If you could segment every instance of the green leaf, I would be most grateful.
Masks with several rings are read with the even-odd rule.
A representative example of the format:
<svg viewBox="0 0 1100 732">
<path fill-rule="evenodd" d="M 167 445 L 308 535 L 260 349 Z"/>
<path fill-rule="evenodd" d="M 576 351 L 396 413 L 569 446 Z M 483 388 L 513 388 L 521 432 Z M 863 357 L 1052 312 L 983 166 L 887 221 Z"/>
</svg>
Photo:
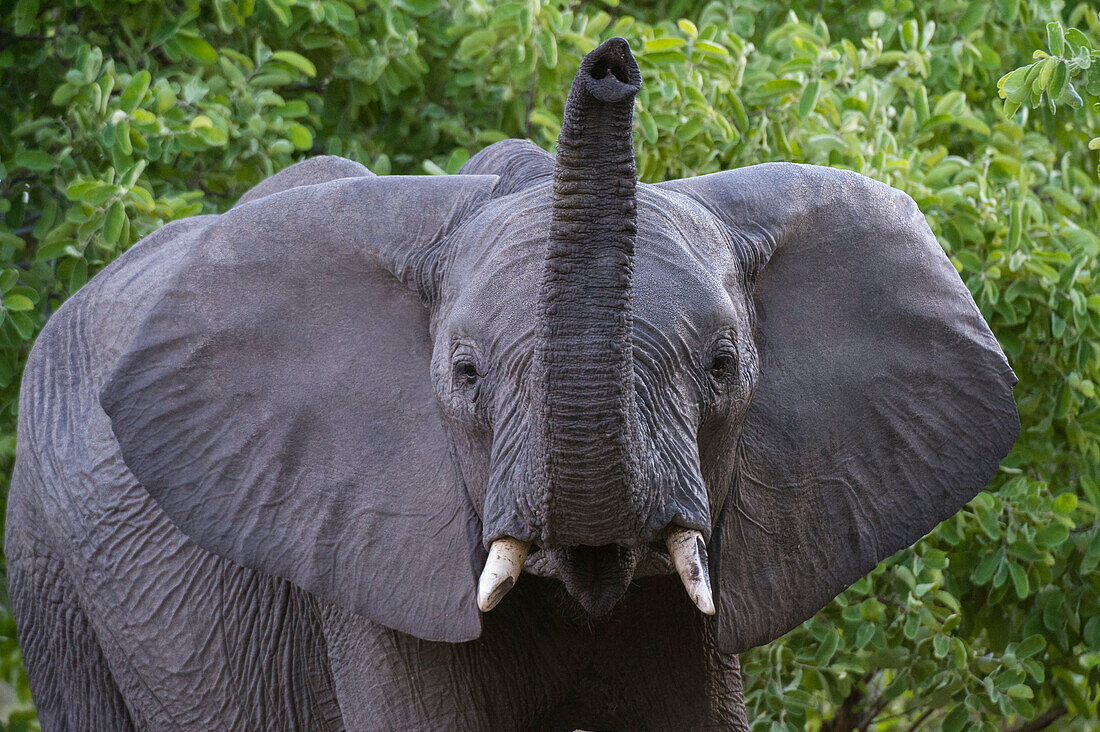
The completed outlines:
<svg viewBox="0 0 1100 732">
<path fill-rule="evenodd" d="M 942 732 L 961 732 L 966 725 L 969 719 L 969 714 L 964 704 L 960 703 L 952 709 L 943 720 L 942 727 Z"/>
<path fill-rule="evenodd" d="M 983 136 L 988 136 L 992 133 L 989 126 L 979 118 L 970 116 L 962 116 L 955 119 L 955 122 L 961 126 Z"/>
<path fill-rule="evenodd" d="M 490 51 L 496 43 L 498 35 L 497 29 L 489 28 L 482 28 L 471 33 L 465 37 L 459 45 L 458 52 L 462 57 L 478 57 Z"/>
<path fill-rule="evenodd" d="M 919 41 L 919 27 L 918 22 L 914 19 L 910 19 L 901 24 L 900 37 L 903 49 L 908 50 L 916 49 Z"/>
<path fill-rule="evenodd" d="M 807 83 L 799 102 L 799 108 L 798 113 L 801 118 L 806 118 L 813 110 L 816 104 L 821 83 L 816 79 Z"/>
<path fill-rule="evenodd" d="M 1068 82 L 1063 86 L 1061 94 L 1053 100 L 1060 104 L 1064 104 L 1074 109 L 1080 109 L 1083 105 L 1083 101 L 1077 91 L 1072 82 Z"/>
<path fill-rule="evenodd" d="M 961 91 L 957 90 L 952 90 L 942 96 L 933 109 L 933 116 L 948 115 L 953 117 L 961 114 L 965 106 L 965 97 Z"/>
<path fill-rule="evenodd" d="M 1041 528 L 1036 532 L 1035 539 L 1038 544 L 1045 547 L 1055 547 L 1060 545 L 1067 541 L 1069 536 L 1069 532 L 1067 528 L 1060 524 L 1052 524 Z"/>
<path fill-rule="evenodd" d="M 647 143 L 651 145 L 656 143 L 658 139 L 658 130 L 657 125 L 652 116 L 647 110 L 640 110 L 637 116 L 640 128 Z"/>
<path fill-rule="evenodd" d="M 704 121 L 701 117 L 696 116 L 691 118 L 686 122 L 677 126 L 674 132 L 677 139 L 681 142 L 686 142 L 696 136 L 703 129 Z"/>
<path fill-rule="evenodd" d="M 547 69 L 554 69 L 557 65 L 558 56 L 557 49 L 557 43 L 552 32 L 546 29 L 540 29 L 536 36 L 536 42 L 538 46 L 542 62 Z"/>
<path fill-rule="evenodd" d="M 114 244 L 118 243 L 121 232 L 126 219 L 124 208 L 121 201 L 115 201 L 108 210 L 105 220 L 103 235 L 105 242 L 109 244 Z"/>
<path fill-rule="evenodd" d="M 13 161 L 16 167 L 24 167 L 37 172 L 45 172 L 53 170 L 57 162 L 56 158 L 43 151 L 31 149 L 32 150 L 21 150 L 15 153 Z"/>
<path fill-rule="evenodd" d="M 36 330 L 34 321 L 23 312 L 18 312 L 10 311 L 8 318 L 22 340 L 28 340 L 32 338 Z"/>
<path fill-rule="evenodd" d="M 425 171 L 432 175 L 447 175 L 447 172 L 432 160 L 423 160 L 422 166 Z"/>
<path fill-rule="evenodd" d="M 876 626 L 869 623 L 864 623 L 859 626 L 856 638 L 856 649 L 862 649 L 869 643 L 875 632 Z"/>
<path fill-rule="evenodd" d="M 1065 41 L 1069 46 L 1072 52 L 1088 51 L 1091 50 L 1091 44 L 1087 36 L 1077 28 L 1072 27 L 1064 30 L 1064 37 Z"/>
<path fill-rule="evenodd" d="M 1039 72 L 1037 78 L 1033 81 L 1031 91 L 1034 93 L 1042 92 L 1049 89 L 1056 68 L 1060 65 L 1060 60 L 1053 58 L 1045 58 L 1040 64 Z"/>
<path fill-rule="evenodd" d="M 1058 339 L 1064 335 L 1066 327 L 1066 321 L 1053 312 L 1051 314 L 1051 331 L 1053 338 Z"/>
<path fill-rule="evenodd" d="M 681 38 L 667 37 L 644 41 L 643 52 L 648 53 L 668 51 L 680 48 L 687 43 Z"/>
<path fill-rule="evenodd" d="M 659 66 L 666 66 L 687 62 L 687 58 L 681 51 L 675 50 L 674 51 L 656 52 L 647 53 L 641 58 L 647 63 Z"/>
<path fill-rule="evenodd" d="M 1067 80 L 1067 64 L 1062 61 L 1058 61 L 1053 72 L 1047 92 L 1054 101 L 1059 101 L 1064 93 Z"/>
<path fill-rule="evenodd" d="M 271 59 L 277 61 L 284 63 L 300 71 L 310 77 L 315 77 L 317 73 L 316 67 L 310 60 L 298 53 L 286 50 L 280 50 L 272 53 Z"/>
<path fill-rule="evenodd" d="M 1078 498 L 1075 493 L 1065 492 L 1055 497 L 1052 507 L 1056 513 L 1065 514 L 1071 513 L 1077 508 Z"/>
<path fill-rule="evenodd" d="M 448 174 L 457 174 L 460 169 L 470 158 L 469 152 L 463 148 L 455 148 L 449 157 L 445 169 Z"/>
<path fill-rule="evenodd" d="M 1015 650 L 1016 657 L 1021 660 L 1029 658 L 1040 652 L 1046 647 L 1047 643 L 1046 639 L 1040 634 L 1034 634 L 1019 643 Z"/>
<path fill-rule="evenodd" d="M 531 124 L 542 126 L 552 130 L 556 136 L 560 127 L 559 120 L 544 111 L 536 109 L 529 116 L 529 120 Z"/>
<path fill-rule="evenodd" d="M 774 79 L 766 82 L 756 89 L 757 93 L 761 98 L 769 98 L 784 95 L 801 89 L 801 83 L 790 79 Z"/>
<path fill-rule="evenodd" d="M 694 48 L 712 56 L 727 58 L 730 56 L 730 52 L 723 46 L 711 41 L 699 39 L 694 42 Z"/>
<path fill-rule="evenodd" d="M 1100 616 L 1088 619 L 1082 634 L 1085 641 L 1093 650 L 1100 650 Z"/>
<path fill-rule="evenodd" d="M 822 640 L 814 657 L 814 664 L 820 667 L 826 666 L 835 654 L 838 647 L 840 638 L 836 629 L 829 629 Z"/>
<path fill-rule="evenodd" d="M 311 148 L 313 144 L 313 135 L 311 131 L 300 123 L 295 122 L 287 126 L 287 137 L 297 150 L 307 150 Z"/>
<path fill-rule="evenodd" d="M 1100 63 L 1092 64 L 1088 71 L 1086 89 L 1087 93 L 1093 96 L 1100 96 Z"/>
<path fill-rule="evenodd" d="M 176 37 L 176 41 L 183 52 L 200 62 L 207 65 L 216 64 L 218 57 L 217 52 L 209 43 L 195 35 L 181 34 Z"/>
<path fill-rule="evenodd" d="M 69 293 L 74 294 L 87 282 L 88 276 L 88 271 L 87 260 L 83 258 L 76 260 L 69 278 Z"/>
<path fill-rule="evenodd" d="M 57 258 L 69 254 L 73 243 L 70 239 L 54 242 L 49 242 L 38 247 L 35 252 L 35 259 L 41 262 Z"/>
<path fill-rule="evenodd" d="M 207 145 L 216 147 L 225 145 L 228 140 L 228 135 L 222 130 L 216 127 L 201 126 L 194 129 L 195 134 Z"/>
<path fill-rule="evenodd" d="M 150 73 L 146 70 L 141 70 L 132 76 L 130 80 L 124 88 L 120 96 L 120 108 L 127 113 L 133 112 L 138 107 L 149 87 L 151 78 Z"/>
<path fill-rule="evenodd" d="M 1060 22 L 1054 21 L 1047 24 L 1047 46 L 1050 51 L 1052 56 L 1061 56 L 1064 51 L 1064 34 L 1062 26 Z"/>
<path fill-rule="evenodd" d="M 9 293 L 3 296 L 3 307 L 9 311 L 28 311 L 34 309 L 34 304 L 29 297 L 19 294 Z"/>
<path fill-rule="evenodd" d="M 90 206 L 99 206 L 116 195 L 118 187 L 101 181 L 76 181 L 68 186 L 66 190 L 66 197 L 74 201 L 78 201 Z"/>
<path fill-rule="evenodd" d="M 1024 600 L 1029 594 L 1029 584 L 1026 572 L 1023 568 L 1014 563 L 1010 563 L 1008 567 L 1010 575 L 1017 597 Z"/>
<path fill-rule="evenodd" d="M 289 26 L 291 22 L 291 12 L 278 0 L 266 0 L 266 4 L 282 25 Z"/>
</svg>

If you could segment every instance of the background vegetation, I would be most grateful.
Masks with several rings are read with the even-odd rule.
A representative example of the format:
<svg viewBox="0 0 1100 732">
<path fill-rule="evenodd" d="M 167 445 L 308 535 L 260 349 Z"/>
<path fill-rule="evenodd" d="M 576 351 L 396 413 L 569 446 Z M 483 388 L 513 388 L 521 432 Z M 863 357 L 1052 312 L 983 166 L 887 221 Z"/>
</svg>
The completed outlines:
<svg viewBox="0 0 1100 732">
<path fill-rule="evenodd" d="M 551 149 L 569 82 L 582 55 L 610 35 L 624 35 L 636 51 L 645 81 L 636 109 L 637 158 L 642 178 L 651 182 L 775 159 L 848 167 L 903 189 L 915 198 L 991 324 L 1020 379 L 1017 395 L 1024 432 L 990 488 L 912 549 L 895 555 L 799 629 L 745 656 L 747 700 L 755 729 L 1036 729 L 1053 721 L 1060 728 L 1095 729 L 1100 692 L 1100 400 L 1100 295 L 1097 290 L 1100 219 L 1096 148 L 1100 147 L 1100 24 L 1095 7 L 1034 0 L 929 0 L 666 2 L 275 0 L 0 1 L 0 465 L 5 482 L 13 455 L 16 400 L 22 364 L 37 331 L 60 303 L 121 251 L 171 219 L 225 209 L 249 186 L 298 159 L 323 152 L 350 156 L 379 173 L 453 173 L 471 154 L 497 139 L 525 136 Z M 0 605 L 0 718 L 14 730 L 36 725 L 5 598 Z"/>
</svg>

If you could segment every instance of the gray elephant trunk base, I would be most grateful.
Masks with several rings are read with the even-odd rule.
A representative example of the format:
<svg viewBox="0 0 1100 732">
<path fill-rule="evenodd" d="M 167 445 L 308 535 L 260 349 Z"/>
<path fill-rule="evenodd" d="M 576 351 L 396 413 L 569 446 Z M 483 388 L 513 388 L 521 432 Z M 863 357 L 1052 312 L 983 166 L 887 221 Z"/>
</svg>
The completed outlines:
<svg viewBox="0 0 1100 732">
<path fill-rule="evenodd" d="M 633 99 L 642 81 L 625 40 L 612 38 L 585 58 L 569 93 L 556 157 L 515 139 L 488 146 L 451 177 L 375 176 L 357 163 L 327 156 L 299 163 L 264 181 L 224 214 L 175 221 L 138 243 L 58 309 L 35 344 L 24 374 L 6 543 L 12 599 L 33 694 L 45 729 L 744 729 L 738 653 L 789 631 L 891 553 L 912 543 L 962 506 L 989 480 L 1018 433 L 1011 368 L 911 198 L 854 173 L 812 166 L 769 164 L 651 185 L 636 181 L 631 134 Z"/>
</svg>

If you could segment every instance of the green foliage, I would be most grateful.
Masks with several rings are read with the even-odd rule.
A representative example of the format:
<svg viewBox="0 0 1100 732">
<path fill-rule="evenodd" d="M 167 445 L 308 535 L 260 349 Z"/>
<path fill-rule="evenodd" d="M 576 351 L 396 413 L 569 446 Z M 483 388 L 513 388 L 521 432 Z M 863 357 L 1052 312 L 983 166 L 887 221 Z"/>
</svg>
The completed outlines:
<svg viewBox="0 0 1100 732">
<path fill-rule="evenodd" d="M 1033 109 L 1045 100 L 1053 113 L 1059 104 L 1066 104 L 1075 109 L 1082 107 L 1083 101 L 1073 80 L 1080 76 L 1089 96 L 1100 97 L 1100 51 L 1094 49 L 1088 36 L 1077 28 L 1064 29 L 1060 21 L 1053 21 L 1047 24 L 1047 51 L 1038 48 L 1034 53 L 1035 62 L 1019 68 L 1002 77 L 998 83 L 999 96 L 1006 101 L 1004 113 L 1011 115 L 1027 100 Z M 1100 141 L 1093 139 L 1089 148 L 1095 150 Z M 1092 67 L 1095 60 L 1098 67 Z"/>
<path fill-rule="evenodd" d="M 636 107 L 637 161 L 643 180 L 654 181 L 778 159 L 851 168 L 913 195 L 994 330 L 1021 380 L 1016 390 L 1024 432 L 990 488 L 912 549 L 895 554 L 812 619 L 779 640 L 744 655 L 746 694 L 754 729 L 847 728 L 869 723 L 882 730 L 998 728 L 1057 713 L 1061 728 L 1094 728 L 1100 697 L 1100 401 L 1100 295 L 1095 295 L 1100 224 L 1096 147 L 1100 147 L 1100 20 L 1089 6 L 1024 0 L 843 3 L 838 0 L 571 4 L 562 0 L 435 2 L 431 0 L 213 0 L 209 3 L 132 0 L 121 9 L 102 0 L 20 1 L 0 4 L 0 155 L 0 458 L 6 476 L 14 450 L 14 410 L 21 367 L 36 332 L 61 302 L 128 246 L 173 218 L 226 209 L 246 188 L 297 159 L 327 151 L 358 159 L 379 173 L 454 173 L 474 152 L 499 139 L 524 136 L 551 148 L 571 77 L 584 53 L 609 36 L 623 35 L 636 51 L 645 82 Z M 21 729 L 32 713 L 8 611 L 0 610 L 0 718 Z"/>
</svg>

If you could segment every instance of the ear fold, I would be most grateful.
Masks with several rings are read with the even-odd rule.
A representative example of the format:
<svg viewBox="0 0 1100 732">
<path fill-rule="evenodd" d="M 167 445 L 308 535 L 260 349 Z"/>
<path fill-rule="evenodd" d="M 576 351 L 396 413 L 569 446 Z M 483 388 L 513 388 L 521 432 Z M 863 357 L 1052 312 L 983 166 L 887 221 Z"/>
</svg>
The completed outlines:
<svg viewBox="0 0 1100 732">
<path fill-rule="evenodd" d="M 262 181 L 248 191 L 236 202 L 235 207 L 264 197 L 287 190 L 308 185 L 313 185 L 343 178 L 360 177 L 374 177 L 373 173 L 360 163 L 336 156 L 316 156 L 289 166 L 278 173 Z"/>
<path fill-rule="evenodd" d="M 113 371 L 100 396 L 128 466 L 176 524 L 199 545 L 250 568 L 274 574 L 389 627 L 431 640 L 464 641 L 480 635 L 480 621 L 475 602 L 475 574 L 484 558 L 476 518 L 454 466 L 429 376 L 431 352 L 428 312 L 406 283 L 416 281 L 417 262 L 427 265 L 438 242 L 489 199 L 496 179 L 490 176 L 370 177 L 340 179 L 260 195 L 220 216 L 195 238 L 180 242 L 180 266 L 169 281 L 151 283 L 157 301 Z"/>
<path fill-rule="evenodd" d="M 500 176 L 500 180 L 494 191 L 494 198 L 515 193 L 543 182 L 549 183 L 552 179 L 555 159 L 545 151 L 527 140 L 507 139 L 495 143 L 480 151 L 464 164 L 459 173 L 472 175 L 489 174 Z"/>
<path fill-rule="evenodd" d="M 662 184 L 703 202 L 758 254 L 763 265 L 756 282 L 760 375 L 742 435 L 740 473 L 717 528 L 720 646 L 734 653 L 767 642 L 802 622 L 886 556 L 911 544 L 961 507 L 989 481 L 1020 430 L 1011 388 L 1016 379 L 974 302 L 909 196 L 853 173 L 813 166 L 769 164 Z"/>
</svg>

